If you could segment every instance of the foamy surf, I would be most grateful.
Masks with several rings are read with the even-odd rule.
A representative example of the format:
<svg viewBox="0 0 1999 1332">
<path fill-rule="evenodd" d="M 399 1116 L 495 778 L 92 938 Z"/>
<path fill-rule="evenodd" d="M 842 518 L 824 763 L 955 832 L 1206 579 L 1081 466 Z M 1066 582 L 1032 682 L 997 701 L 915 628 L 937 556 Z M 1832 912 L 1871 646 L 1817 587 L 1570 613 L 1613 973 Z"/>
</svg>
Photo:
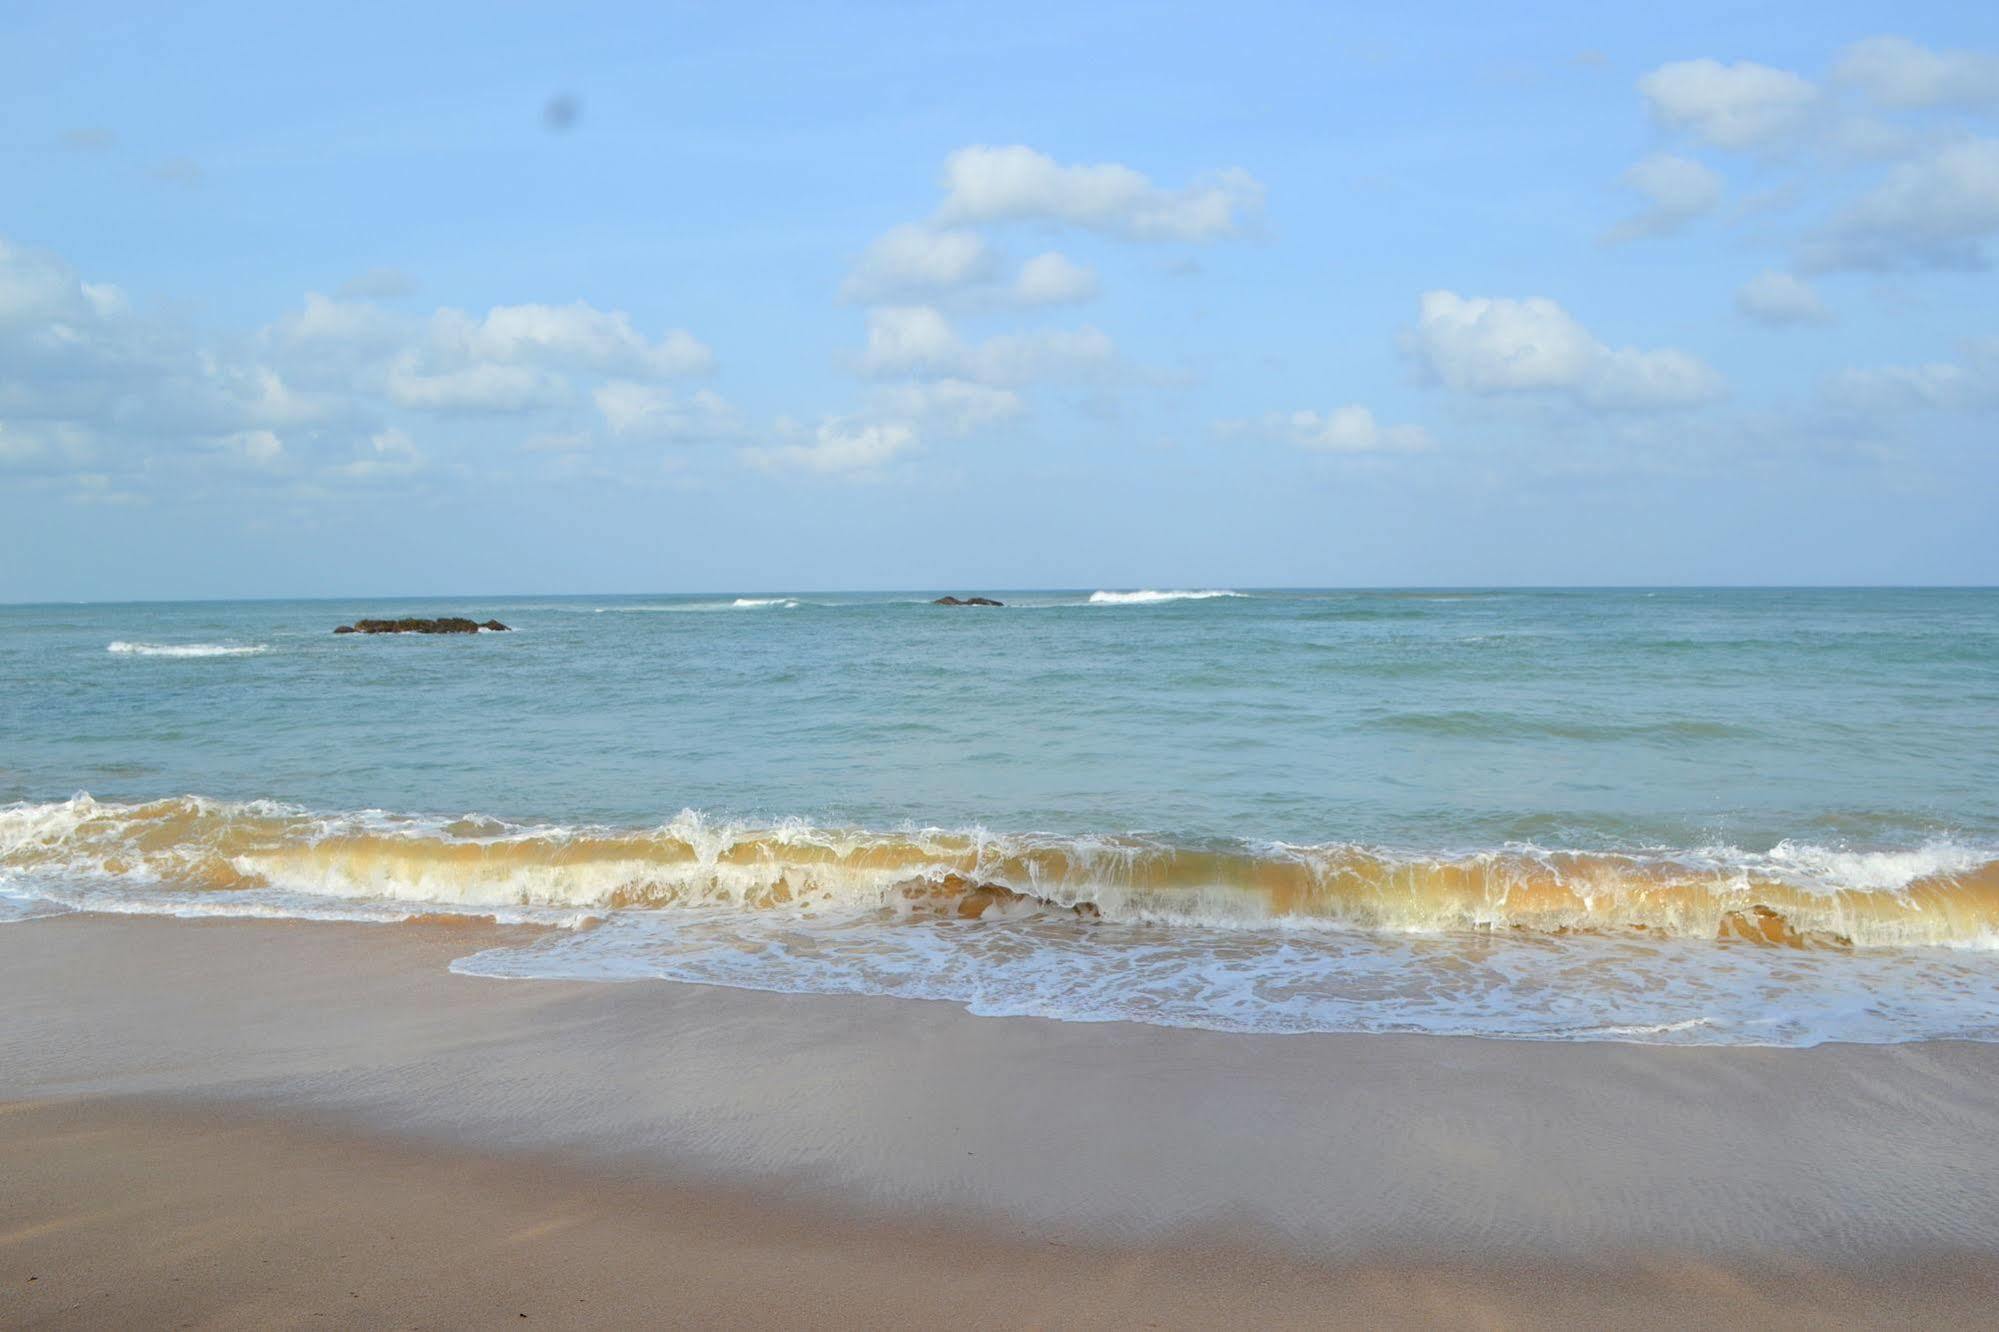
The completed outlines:
<svg viewBox="0 0 1999 1332">
<path fill-rule="evenodd" d="M 485 976 L 679 980 L 794 992 L 871 994 L 951 1000 L 980 1013 L 1274 1032 L 1406 1030 L 1523 1037 L 1689 1043 L 1807 1044 L 1824 1040 L 1999 1039 L 1999 973 L 1989 953 L 1999 935 L 1999 853 L 1950 841 L 1870 852 L 1786 842 L 1766 851 L 1601 852 L 1513 846 L 1466 853 L 1400 852 L 1349 844 L 1184 843 L 1127 834 L 1088 837 L 943 829 L 878 830 L 718 821 L 687 811 L 655 827 L 578 826 L 379 812 L 324 813 L 272 802 L 227 803 L 194 797 L 126 805 L 79 797 L 0 808 L 0 922 L 58 910 L 382 923 L 465 916 L 559 928 L 557 935 L 463 959 L 457 969 Z"/>
<path fill-rule="evenodd" d="M 1190 600 L 1203 600 L 1247 597 L 1246 593 L 1230 590 L 1161 590 L 1144 589 L 1132 591 L 1097 590 L 1088 597 L 1089 604 L 1102 605 L 1141 605 Z"/>
<path fill-rule="evenodd" d="M 266 645 L 235 645 L 196 643 L 184 644 L 161 644 L 118 640 L 108 644 L 106 650 L 112 654 L 175 658 L 207 658 L 257 655 L 269 651 Z"/>
</svg>

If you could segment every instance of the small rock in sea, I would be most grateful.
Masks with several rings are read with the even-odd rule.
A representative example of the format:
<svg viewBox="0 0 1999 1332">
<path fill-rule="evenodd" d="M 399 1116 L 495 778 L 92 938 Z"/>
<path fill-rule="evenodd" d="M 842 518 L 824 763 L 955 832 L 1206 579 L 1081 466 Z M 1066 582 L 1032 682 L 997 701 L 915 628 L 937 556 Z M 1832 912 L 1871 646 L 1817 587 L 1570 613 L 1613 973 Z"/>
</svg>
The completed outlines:
<svg viewBox="0 0 1999 1332">
<path fill-rule="evenodd" d="M 423 618 L 409 617 L 395 620 L 359 619 L 353 625 L 336 627 L 335 634 L 354 633 L 373 634 L 394 633 L 443 634 L 469 634 L 484 630 L 497 632 L 509 631 L 509 627 L 495 620 L 480 623 L 463 617 Z"/>
<path fill-rule="evenodd" d="M 951 606 L 985 606 L 1000 607 L 1005 604 L 1001 601 L 979 596 L 962 599 L 954 596 L 945 596 L 934 600 L 932 604 Z"/>
</svg>

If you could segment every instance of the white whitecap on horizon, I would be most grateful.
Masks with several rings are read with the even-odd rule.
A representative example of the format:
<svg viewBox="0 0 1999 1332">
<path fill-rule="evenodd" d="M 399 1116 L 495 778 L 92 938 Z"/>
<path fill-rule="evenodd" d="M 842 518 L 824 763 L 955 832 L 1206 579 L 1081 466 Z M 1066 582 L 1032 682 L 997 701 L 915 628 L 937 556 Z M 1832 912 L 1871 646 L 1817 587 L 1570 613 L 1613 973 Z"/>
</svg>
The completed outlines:
<svg viewBox="0 0 1999 1332">
<path fill-rule="evenodd" d="M 1104 605 L 1126 605 L 1153 604 L 1185 600 L 1203 600 L 1223 598 L 1242 598 L 1249 595 L 1238 591 L 1222 589 L 1196 590 L 1163 590 L 1142 589 L 1131 591 L 1119 591 L 1101 590 L 1093 592 L 1088 599 L 1089 604 Z"/>
<path fill-rule="evenodd" d="M 114 654 L 177 658 L 204 658 L 255 655 L 267 652 L 267 645 L 175 644 L 159 644 L 118 640 L 107 645 L 107 651 Z"/>
</svg>

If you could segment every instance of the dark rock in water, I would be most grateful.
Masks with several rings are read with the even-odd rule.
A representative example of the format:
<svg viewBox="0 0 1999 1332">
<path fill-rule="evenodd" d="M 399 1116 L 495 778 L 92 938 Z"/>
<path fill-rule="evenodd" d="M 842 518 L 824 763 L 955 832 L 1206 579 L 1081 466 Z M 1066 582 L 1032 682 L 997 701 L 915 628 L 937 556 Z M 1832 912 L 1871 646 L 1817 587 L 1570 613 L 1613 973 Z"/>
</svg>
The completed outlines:
<svg viewBox="0 0 1999 1332">
<path fill-rule="evenodd" d="M 393 633 L 442 634 L 473 634 L 483 629 L 490 631 L 509 631 L 508 627 L 493 619 L 482 624 L 463 617 L 447 617 L 431 619 L 410 617 L 396 620 L 360 619 L 350 626 L 338 626 L 333 632 L 337 634 L 348 633 L 378 634 Z"/>
<path fill-rule="evenodd" d="M 946 596 L 934 600 L 932 604 L 951 606 L 982 606 L 1001 607 L 1005 603 L 993 599 L 977 596 L 963 599 L 953 596 Z"/>
</svg>

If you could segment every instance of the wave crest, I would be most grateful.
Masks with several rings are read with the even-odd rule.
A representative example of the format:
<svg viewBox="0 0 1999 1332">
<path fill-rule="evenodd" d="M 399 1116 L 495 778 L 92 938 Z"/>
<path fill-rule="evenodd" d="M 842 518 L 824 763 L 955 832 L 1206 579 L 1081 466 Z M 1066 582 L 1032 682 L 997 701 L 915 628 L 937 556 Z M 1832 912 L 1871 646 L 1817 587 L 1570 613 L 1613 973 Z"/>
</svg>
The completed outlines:
<svg viewBox="0 0 1999 1332">
<path fill-rule="evenodd" d="M 1110 922 L 1214 929 L 1327 928 L 1412 934 L 1485 933 L 1642 935 L 1833 948 L 1918 945 L 1999 946 L 1999 861 L 1988 851 L 1947 842 L 1888 852 L 1847 852 L 1786 842 L 1764 854 L 1726 848 L 1637 855 L 1513 846 L 1470 853 L 1405 853 L 1351 844 L 1181 844 L 1128 834 L 1087 837 L 928 829 L 879 832 L 790 821 L 763 826 L 715 821 L 689 810 L 655 828 L 569 827 L 375 813 L 326 815 L 270 802 L 231 804 L 191 796 L 142 804 L 109 804 L 80 794 L 71 801 L 0 808 L 0 877 L 28 876 L 58 897 L 75 881 L 191 893 L 273 890 L 312 897 L 473 908 L 521 906 L 601 911 L 720 907 L 757 912 L 945 910 L 960 915 L 1075 910 Z"/>
<path fill-rule="evenodd" d="M 159 644 L 118 640 L 107 645 L 107 651 L 115 654 L 177 658 L 204 658 L 255 655 L 268 652 L 268 645 L 176 644 Z"/>
<path fill-rule="evenodd" d="M 1088 599 L 1089 604 L 1106 605 L 1126 605 L 1153 604 L 1186 600 L 1204 600 L 1226 598 L 1245 598 L 1248 594 L 1231 590 L 1164 590 L 1143 589 L 1132 591 L 1119 591 L 1099 590 L 1092 593 Z"/>
</svg>

